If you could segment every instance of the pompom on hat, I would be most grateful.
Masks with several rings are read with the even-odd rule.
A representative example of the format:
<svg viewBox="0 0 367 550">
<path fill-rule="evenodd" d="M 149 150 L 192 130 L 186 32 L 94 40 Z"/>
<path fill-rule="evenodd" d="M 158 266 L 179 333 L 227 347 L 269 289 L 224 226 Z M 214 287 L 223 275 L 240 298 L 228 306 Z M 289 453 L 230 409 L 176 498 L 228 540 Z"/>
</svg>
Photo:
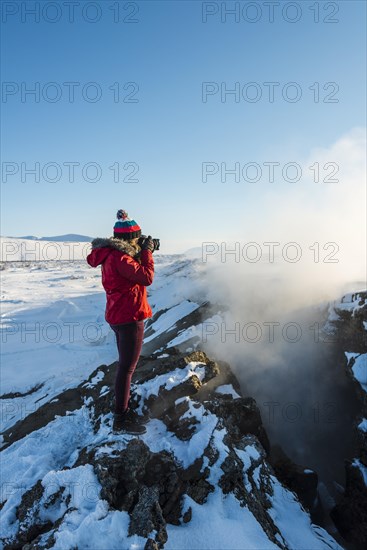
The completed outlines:
<svg viewBox="0 0 367 550">
<path fill-rule="evenodd" d="M 128 213 L 124 210 L 120 209 L 117 213 L 117 220 L 114 226 L 113 230 L 114 238 L 117 238 L 127 240 L 135 239 L 140 237 L 142 232 L 140 227 L 135 220 L 133 220 L 128 217 Z"/>
</svg>

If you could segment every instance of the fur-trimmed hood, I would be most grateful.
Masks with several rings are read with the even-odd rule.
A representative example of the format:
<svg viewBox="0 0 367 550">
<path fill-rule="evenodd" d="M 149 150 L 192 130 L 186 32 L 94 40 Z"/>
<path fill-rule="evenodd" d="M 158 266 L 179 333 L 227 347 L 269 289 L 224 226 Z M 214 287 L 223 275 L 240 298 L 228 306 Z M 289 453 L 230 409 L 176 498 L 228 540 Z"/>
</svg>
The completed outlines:
<svg viewBox="0 0 367 550">
<path fill-rule="evenodd" d="M 127 254 L 137 260 L 140 256 L 141 250 L 140 246 L 136 247 L 130 244 L 128 240 L 124 240 L 112 237 L 107 238 L 98 238 L 94 239 L 91 243 L 92 246 L 92 250 L 99 248 L 112 248 Z"/>
<path fill-rule="evenodd" d="M 140 246 L 134 246 L 126 240 L 117 239 L 113 237 L 108 238 L 97 238 L 92 241 L 92 250 L 87 258 L 87 262 L 93 267 L 103 264 L 112 251 L 115 250 L 128 255 L 133 258 L 136 262 L 141 263 L 140 257 L 141 251 Z"/>
</svg>

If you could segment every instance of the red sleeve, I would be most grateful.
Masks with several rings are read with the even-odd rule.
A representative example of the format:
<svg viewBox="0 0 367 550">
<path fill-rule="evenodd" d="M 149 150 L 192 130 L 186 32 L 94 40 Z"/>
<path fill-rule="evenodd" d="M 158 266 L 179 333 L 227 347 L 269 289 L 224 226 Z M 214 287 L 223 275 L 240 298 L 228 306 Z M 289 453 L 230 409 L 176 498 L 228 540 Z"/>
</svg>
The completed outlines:
<svg viewBox="0 0 367 550">
<path fill-rule="evenodd" d="M 150 250 L 143 250 L 141 253 L 141 264 L 133 259 L 132 257 L 126 254 L 122 255 L 120 260 L 117 265 L 117 269 L 122 276 L 133 282 L 146 286 L 148 286 L 152 284 L 154 276 L 154 263 L 153 256 Z"/>
</svg>

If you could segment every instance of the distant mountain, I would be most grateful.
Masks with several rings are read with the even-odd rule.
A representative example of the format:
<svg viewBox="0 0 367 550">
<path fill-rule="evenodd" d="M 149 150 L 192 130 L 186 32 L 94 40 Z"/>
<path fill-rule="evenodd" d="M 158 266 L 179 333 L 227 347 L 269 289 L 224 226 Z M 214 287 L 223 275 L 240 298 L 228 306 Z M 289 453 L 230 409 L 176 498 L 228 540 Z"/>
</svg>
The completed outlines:
<svg viewBox="0 0 367 550">
<path fill-rule="evenodd" d="M 43 241 L 66 242 L 91 242 L 93 239 L 93 237 L 83 235 L 75 234 L 66 234 L 64 235 L 54 236 L 38 237 L 30 235 L 31 236 L 13 237 L 10 238 L 15 238 L 31 240 Z"/>
</svg>

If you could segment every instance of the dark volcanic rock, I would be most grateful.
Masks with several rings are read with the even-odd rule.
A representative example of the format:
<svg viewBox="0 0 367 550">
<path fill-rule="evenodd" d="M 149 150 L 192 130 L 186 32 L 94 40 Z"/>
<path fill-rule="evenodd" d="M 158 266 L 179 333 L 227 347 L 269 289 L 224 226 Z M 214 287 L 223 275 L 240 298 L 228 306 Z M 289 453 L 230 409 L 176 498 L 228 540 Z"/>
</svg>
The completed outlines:
<svg viewBox="0 0 367 550">
<path fill-rule="evenodd" d="M 367 418 L 367 404 L 366 393 L 358 382 L 353 376 L 352 369 L 355 360 L 353 357 L 348 364 L 345 355 L 345 351 L 361 354 L 367 353 L 367 334 L 364 324 L 367 320 L 367 290 L 343 297 L 341 303 L 351 303 L 350 309 L 345 309 L 336 308 L 335 310 L 339 318 L 330 322 L 334 326 L 333 338 L 337 344 L 340 360 L 340 365 L 344 367 L 346 374 L 352 378 L 355 386 L 355 398 L 359 405 L 360 413 L 353 426 L 356 431 L 357 447 L 356 458 L 363 466 L 367 468 L 367 434 L 357 427 L 363 418 Z M 361 472 L 358 467 L 353 466 L 353 461 L 345 460 L 346 482 L 345 491 L 341 499 L 331 512 L 331 516 L 337 527 L 344 538 L 358 548 L 367 548 L 367 488 Z"/>
<path fill-rule="evenodd" d="M 318 476 L 316 472 L 310 470 L 305 473 L 305 467 L 294 463 L 286 454 L 283 450 L 280 445 L 273 445 L 270 452 L 269 461 L 272 466 L 277 477 L 284 485 L 297 494 L 304 507 L 311 511 L 313 508 L 317 499 Z"/>
<path fill-rule="evenodd" d="M 68 499 L 63 499 L 64 488 L 62 487 L 56 492 L 48 496 L 45 493 L 40 479 L 34 486 L 23 494 L 21 502 L 17 510 L 17 518 L 19 521 L 19 528 L 17 537 L 15 541 L 5 541 L 4 550 L 14 550 L 19 549 L 26 550 L 45 549 L 54 546 L 55 541 L 53 534 L 54 529 L 61 523 L 63 514 L 59 514 L 59 519 L 54 522 L 40 518 L 41 509 L 46 510 L 53 507 L 56 510 L 60 510 L 60 506 L 63 500 L 67 503 Z M 45 542 L 41 544 L 40 539 L 46 532 L 51 532 Z"/>
<path fill-rule="evenodd" d="M 187 354 L 179 353 L 174 347 L 168 350 L 168 357 L 159 358 L 153 355 L 153 356 L 142 358 L 139 359 L 139 364 L 133 376 L 133 382 L 139 383 L 143 383 L 159 375 L 165 374 L 178 368 L 181 369 L 185 368 L 190 362 L 200 362 L 204 364 L 205 368 L 205 376 L 203 382 L 204 383 L 208 382 L 211 378 L 215 377 L 220 371 L 217 363 L 208 358 L 208 356 L 202 351 L 197 351 Z"/>
<path fill-rule="evenodd" d="M 108 501 L 112 508 L 128 511 L 131 518 L 129 533 L 147 537 L 152 530 L 156 530 L 155 542 L 160 546 L 167 541 L 166 522 L 179 524 L 181 515 L 181 499 L 188 485 L 184 473 L 172 455 L 166 452 L 152 453 L 142 441 L 135 439 L 129 442 L 126 448 L 120 451 L 115 451 L 114 455 L 100 456 L 94 458 L 95 470 L 102 487 L 101 496 Z"/>
<path fill-rule="evenodd" d="M 135 439 L 130 441 L 126 448 L 120 452 L 115 452 L 112 457 L 111 455 L 95 457 L 91 459 L 95 469 L 96 474 L 102 486 L 101 497 L 109 502 L 110 506 L 116 509 L 129 511 L 133 507 L 134 503 L 137 499 L 141 480 L 145 473 L 146 465 L 151 454 L 149 449 L 141 440 Z"/>
<path fill-rule="evenodd" d="M 243 471 L 244 465 L 242 461 L 232 449 L 220 467 L 224 472 L 218 483 L 224 494 L 233 493 L 243 506 L 247 506 L 262 526 L 267 535 L 274 543 L 279 544 L 276 536 L 280 534 L 271 517 L 267 514 L 267 510 L 270 506 L 267 498 L 267 494 L 272 494 L 272 488 L 266 481 L 269 471 L 265 470 L 259 474 L 260 488 L 259 488 L 252 477 L 254 470 L 262 465 L 265 453 L 261 446 L 257 445 L 259 453 L 259 460 L 252 460 L 252 465 L 247 471 L 246 475 L 249 483 L 249 487 L 245 487 Z M 242 438 L 238 443 L 237 448 L 244 448 L 248 445 L 257 444 L 256 440 L 250 436 Z"/>
<path fill-rule="evenodd" d="M 171 348 L 168 357 L 141 357 L 134 375 L 134 386 L 130 402 L 131 408 L 149 410 L 152 434 L 164 424 L 168 430 L 167 448 L 190 446 L 192 437 L 201 438 L 200 429 L 208 442 L 201 455 L 197 456 L 187 467 L 171 452 L 164 450 L 153 452 L 143 440 L 129 436 L 113 436 L 109 431 L 110 414 L 114 404 L 113 386 L 116 364 L 99 367 L 88 380 L 73 390 L 73 395 L 67 390 L 58 396 L 58 407 L 46 403 L 44 410 L 46 422 L 52 420 L 59 409 L 65 393 L 69 404 L 72 397 L 74 408 L 85 404 L 96 438 L 91 437 L 92 444 L 81 445 L 69 451 L 78 451 L 77 458 L 69 469 L 91 464 L 101 487 L 99 497 L 107 502 L 109 509 L 128 512 L 130 519 L 128 534 L 146 538 L 145 550 L 157 550 L 163 548 L 167 540 L 167 524 L 181 525 L 190 522 L 193 514 L 193 506 L 183 507 L 184 501 L 190 499 L 202 506 L 218 488 L 213 485 L 212 479 L 219 479 L 218 485 L 224 497 L 231 492 L 242 506 L 247 506 L 271 541 L 281 548 L 287 547 L 269 512 L 272 489 L 270 478 L 274 473 L 266 461 L 269 443 L 256 402 L 250 397 L 235 398 L 215 392 L 219 385 L 232 384 L 237 392 L 241 391 L 237 380 L 226 363 L 212 361 L 201 350 L 184 355 Z M 47 499 L 42 484 L 39 480 L 23 497 L 17 512 L 20 528 L 16 539 L 7 542 L 6 550 L 33 550 L 55 546 L 55 532 L 71 508 L 69 492 L 62 488 Z M 168 390 L 163 384 L 157 393 L 141 403 L 145 392 L 136 391 L 139 385 L 177 369 L 184 369 L 191 362 L 200 363 L 205 375 L 191 375 Z M 252 446 L 251 465 L 245 467 L 239 451 L 246 451 L 247 446 Z M 52 507 L 56 521 L 42 521 L 40 511 L 44 511 Z M 16 440 L 25 432 L 19 424 L 16 433 Z M 111 386 L 111 391 L 101 392 L 102 386 Z M 10 431 L 6 442 L 10 445 L 12 436 Z M 95 376 L 101 370 L 104 376 Z M 194 454 L 197 445 L 193 443 Z"/>
<path fill-rule="evenodd" d="M 271 450 L 267 434 L 263 426 L 260 412 L 255 400 L 249 397 L 241 398 L 230 400 L 223 397 L 219 396 L 214 398 L 207 405 L 208 409 L 221 418 L 223 425 L 228 429 L 228 436 L 234 441 L 241 439 L 242 435 L 251 434 L 256 436 L 263 446 L 267 453 Z"/>
<path fill-rule="evenodd" d="M 159 502 L 159 488 L 156 486 L 147 487 L 149 486 L 142 485 L 139 490 L 138 496 L 138 500 L 130 515 L 129 535 L 136 534 L 147 538 L 153 530 L 157 531 L 156 539 L 155 543 L 164 544 L 167 540 L 166 523 Z"/>
<path fill-rule="evenodd" d="M 139 370 L 136 376 L 136 382 L 143 383 L 153 379 L 157 376 L 170 372 L 176 369 L 184 369 L 190 362 L 201 363 L 205 370 L 204 376 L 201 382 L 198 376 L 194 374 L 185 380 L 169 389 L 164 386 L 161 387 L 157 395 L 152 395 L 145 401 L 144 408 L 148 411 L 151 418 L 159 418 L 163 420 L 169 429 L 174 431 L 181 440 L 189 439 L 195 431 L 192 426 L 196 423 L 194 419 L 179 421 L 180 414 L 180 406 L 177 410 L 176 403 L 179 398 L 193 396 L 199 392 L 208 382 L 217 377 L 220 372 L 219 367 L 217 363 L 209 359 L 205 353 L 201 351 L 195 351 L 188 355 L 175 353 L 167 358 L 158 359 L 156 358 L 150 361 L 145 361 Z M 133 395 L 132 400 L 131 408 L 137 407 L 139 403 L 139 397 L 137 401 Z"/>
<path fill-rule="evenodd" d="M 341 500 L 331 512 L 331 516 L 343 537 L 348 541 L 352 543 L 362 550 L 367 547 L 367 494 L 366 485 L 361 472 L 358 467 L 353 466 L 351 461 L 346 461 L 346 490 Z"/>
</svg>

